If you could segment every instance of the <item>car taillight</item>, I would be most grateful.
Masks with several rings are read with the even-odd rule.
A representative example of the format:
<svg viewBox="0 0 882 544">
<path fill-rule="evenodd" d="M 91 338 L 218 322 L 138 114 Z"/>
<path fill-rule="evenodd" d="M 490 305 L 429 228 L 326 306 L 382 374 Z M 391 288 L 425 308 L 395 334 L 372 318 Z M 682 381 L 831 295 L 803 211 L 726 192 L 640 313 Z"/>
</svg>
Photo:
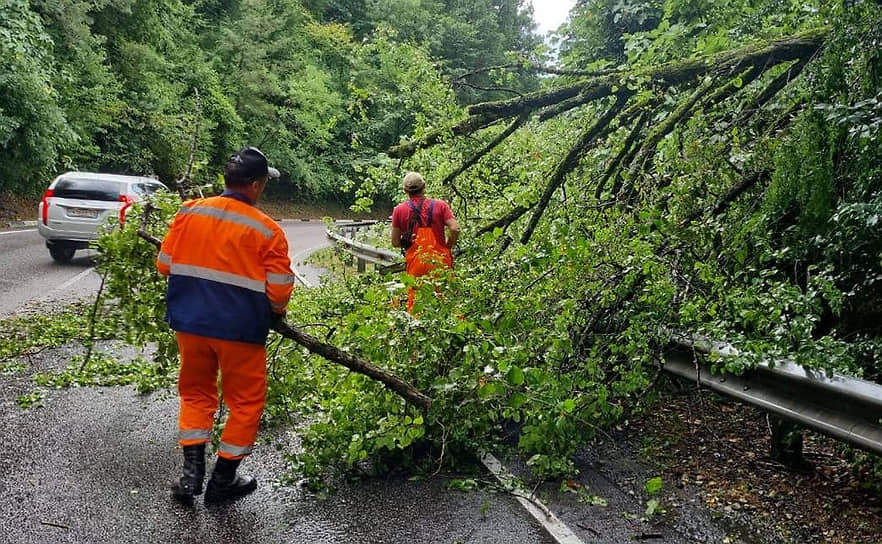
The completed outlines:
<svg viewBox="0 0 882 544">
<path fill-rule="evenodd" d="M 124 203 L 120 211 L 120 226 L 124 225 L 125 221 L 125 215 L 127 210 L 134 202 L 134 197 L 127 195 L 120 195 L 120 201 Z"/>
<path fill-rule="evenodd" d="M 53 189 L 47 189 L 43 196 L 41 200 L 42 210 L 42 221 L 43 225 L 48 225 L 48 214 L 49 200 L 53 195 Z"/>
</svg>

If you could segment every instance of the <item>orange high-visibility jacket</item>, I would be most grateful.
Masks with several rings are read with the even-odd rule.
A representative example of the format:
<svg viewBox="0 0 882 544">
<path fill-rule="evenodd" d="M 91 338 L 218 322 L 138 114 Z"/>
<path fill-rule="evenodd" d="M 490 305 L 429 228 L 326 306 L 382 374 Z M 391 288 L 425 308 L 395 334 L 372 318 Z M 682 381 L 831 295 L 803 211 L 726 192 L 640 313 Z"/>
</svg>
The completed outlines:
<svg viewBox="0 0 882 544">
<path fill-rule="evenodd" d="M 284 314 L 294 285 L 286 237 L 278 224 L 249 203 L 245 196 L 227 190 L 220 196 L 188 201 L 177 214 L 162 244 L 156 263 L 158 270 L 169 277 L 166 319 L 173 330 L 209 337 L 260 344 L 265 343 L 274 314 Z"/>
</svg>

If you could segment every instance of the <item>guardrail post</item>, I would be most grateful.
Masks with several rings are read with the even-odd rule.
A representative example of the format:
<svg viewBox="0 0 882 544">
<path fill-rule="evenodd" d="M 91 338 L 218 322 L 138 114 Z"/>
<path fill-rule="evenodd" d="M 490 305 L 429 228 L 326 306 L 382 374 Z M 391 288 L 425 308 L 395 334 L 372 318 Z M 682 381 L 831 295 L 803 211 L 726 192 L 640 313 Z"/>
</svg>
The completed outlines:
<svg viewBox="0 0 882 544">
<path fill-rule="evenodd" d="M 803 456 L 803 433 L 801 428 L 795 424 L 773 415 L 769 413 L 768 418 L 771 430 L 771 458 L 787 466 L 794 468 L 806 468 L 808 465 Z"/>
<path fill-rule="evenodd" d="M 365 267 L 366 262 L 364 259 L 358 258 L 357 261 L 357 273 L 364 273 L 365 271 L 366 265 Z"/>
</svg>

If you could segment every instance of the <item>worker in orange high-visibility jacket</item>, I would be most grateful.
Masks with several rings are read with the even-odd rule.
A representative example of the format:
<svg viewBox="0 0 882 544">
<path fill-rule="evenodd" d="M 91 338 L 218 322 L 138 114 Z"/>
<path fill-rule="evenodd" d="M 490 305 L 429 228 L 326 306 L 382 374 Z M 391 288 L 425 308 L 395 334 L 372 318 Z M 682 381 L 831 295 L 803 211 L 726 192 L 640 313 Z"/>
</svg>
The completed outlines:
<svg viewBox="0 0 882 544">
<path fill-rule="evenodd" d="M 183 475 L 172 484 L 172 494 L 178 500 L 189 503 L 202 492 L 205 473 L 205 445 L 211 439 L 214 415 L 218 407 L 217 375 L 220 370 L 222 396 L 230 411 L 221 436 L 216 464 L 205 490 L 205 503 L 218 503 L 247 495 L 258 486 L 254 478 L 237 474 L 238 464 L 252 450 L 265 402 L 267 380 L 265 343 L 273 320 L 284 317 L 294 282 L 285 234 L 276 222 L 255 207 L 270 177 L 279 177 L 278 170 L 269 167 L 265 156 L 255 148 L 247 147 L 234 154 L 224 166 L 225 191 L 219 196 L 186 201 L 174 219 L 162 244 L 156 263 L 158 270 L 168 276 L 167 321 L 176 333 L 181 359 L 178 388 L 180 397 L 179 441 L 184 453 Z"/>
<path fill-rule="evenodd" d="M 424 194 L 426 184 L 422 175 L 416 172 L 408 172 L 403 179 L 403 190 L 409 197 L 408 201 L 395 206 L 392 216 L 391 241 L 393 246 L 405 249 L 405 262 L 406 272 L 415 278 L 427 275 L 440 268 L 453 268 L 452 248 L 458 239 L 460 228 L 448 204 L 442 200 L 426 198 Z M 411 312 L 415 299 L 415 289 L 409 287 L 407 309 Z M 445 227 L 448 233 L 445 237 Z"/>
</svg>

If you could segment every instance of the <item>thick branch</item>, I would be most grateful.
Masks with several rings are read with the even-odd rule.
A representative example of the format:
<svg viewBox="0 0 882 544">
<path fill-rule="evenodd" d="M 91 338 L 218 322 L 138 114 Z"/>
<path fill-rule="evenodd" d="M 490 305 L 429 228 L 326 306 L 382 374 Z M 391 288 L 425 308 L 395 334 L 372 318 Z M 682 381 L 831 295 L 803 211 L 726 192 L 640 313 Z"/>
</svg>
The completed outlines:
<svg viewBox="0 0 882 544">
<path fill-rule="evenodd" d="M 483 148 L 468 159 L 455 170 L 448 175 L 442 182 L 442 186 L 446 186 L 452 183 L 454 179 L 477 163 L 482 157 L 486 155 L 516 131 L 527 119 L 528 115 L 522 115 L 513 122 L 501 133 Z"/>
<path fill-rule="evenodd" d="M 321 356 L 328 360 L 342 365 L 355 372 L 362 374 L 382 383 L 382 384 L 422 410 L 427 411 L 431 407 L 432 399 L 419 391 L 409 384 L 396 376 L 369 362 L 359 358 L 332 345 L 324 343 L 283 321 L 277 321 L 272 328 L 284 337 L 288 338 L 305 347 L 311 352 Z"/>
<path fill-rule="evenodd" d="M 650 154 L 655 153 L 656 148 L 663 138 L 673 130 L 677 125 L 691 114 L 695 105 L 713 88 L 713 83 L 709 82 L 694 90 L 694 91 L 687 99 L 680 103 L 674 111 L 664 119 L 661 123 L 651 130 L 642 144 L 637 156 L 629 169 L 632 175 L 641 167 Z"/>
<path fill-rule="evenodd" d="M 481 235 L 493 231 L 497 228 L 506 228 L 515 221 L 527 212 L 530 208 L 520 205 L 514 208 L 506 215 L 479 229 L 476 234 Z"/>
<path fill-rule="evenodd" d="M 588 78 L 574 84 L 548 91 L 538 91 L 519 98 L 476 104 L 467 109 L 469 117 L 452 127 L 429 135 L 423 139 L 406 143 L 389 149 L 386 154 L 398 158 L 409 156 L 418 149 L 437 143 L 444 134 L 462 135 L 470 133 L 493 120 L 512 117 L 554 105 L 578 96 L 582 104 L 613 94 L 613 88 L 626 86 L 629 81 L 650 80 L 655 87 L 664 88 L 691 81 L 703 75 L 740 72 L 752 66 L 763 71 L 777 64 L 810 57 L 819 49 L 827 33 L 827 28 L 822 28 L 795 37 L 779 40 L 760 46 L 752 46 L 722 53 L 717 55 L 670 63 L 656 68 L 637 71 L 630 74 L 618 73 Z"/>
<path fill-rule="evenodd" d="M 751 66 L 737 78 L 731 80 L 716 91 L 704 102 L 711 102 L 715 105 L 720 104 L 746 87 L 762 75 L 764 68 Z"/>
<path fill-rule="evenodd" d="M 600 199 L 604 188 L 611 177 L 617 173 L 621 165 L 627 159 L 628 162 L 633 159 L 633 154 L 636 154 L 637 150 L 634 145 L 651 113 L 651 109 L 646 109 L 641 113 L 624 142 L 620 150 L 604 172 L 599 181 L 595 191 L 595 199 Z M 618 190 L 618 187 L 614 186 L 613 193 Z"/>
<path fill-rule="evenodd" d="M 710 92 L 714 88 L 712 80 L 696 89 L 690 97 L 682 103 L 654 130 L 650 133 L 630 167 L 628 184 L 622 190 L 621 197 L 627 197 L 632 193 L 637 176 L 651 168 L 658 144 L 668 134 L 682 121 L 689 118 L 698 108 L 705 104 L 717 104 L 732 96 L 745 86 L 757 78 L 763 72 L 760 68 L 749 65 L 739 78 L 731 79 L 725 84 Z"/>
<path fill-rule="evenodd" d="M 639 71 L 632 74 L 635 79 L 650 79 L 654 85 L 663 88 L 693 80 L 701 76 L 714 73 L 719 74 L 739 72 L 750 66 L 766 69 L 780 63 L 811 56 L 820 48 L 827 29 L 819 29 L 801 36 L 777 40 L 763 46 L 751 46 L 721 53 L 711 57 L 703 57 L 669 63 L 653 69 Z M 510 116 L 521 111 L 525 108 L 534 109 L 551 105 L 580 94 L 591 100 L 611 94 L 611 86 L 621 84 L 617 74 L 586 79 L 573 85 L 550 91 L 542 91 L 528 95 L 521 99 L 511 99 L 474 105 L 467 110 L 470 115 L 500 116 Z"/>
<path fill-rule="evenodd" d="M 799 76 L 808 63 L 809 58 L 804 58 L 797 61 L 781 74 L 777 77 L 757 96 L 744 109 L 742 114 L 736 124 L 743 124 L 749 121 L 751 117 L 757 113 L 761 108 L 773 98 L 794 79 Z"/>
<path fill-rule="evenodd" d="M 612 121 L 622 110 L 631 94 L 630 92 L 623 92 L 618 95 L 615 103 L 607 110 L 605 114 L 596 120 L 593 125 L 582 134 L 576 145 L 572 147 L 565 157 L 557 166 L 542 196 L 534 208 L 532 217 L 521 238 L 521 243 L 526 245 L 531 237 L 554 193 L 560 186 L 565 178 L 578 164 L 585 153 L 598 139 L 609 133 L 609 126 Z"/>
<path fill-rule="evenodd" d="M 654 129 L 650 131 L 630 165 L 628 169 L 628 182 L 621 190 L 622 195 L 629 195 L 633 190 L 635 179 L 651 155 L 655 154 L 658 143 L 675 128 L 678 123 L 691 114 L 695 105 L 713 88 L 713 82 L 709 81 L 700 86 Z"/>
<path fill-rule="evenodd" d="M 505 117 L 499 117 L 491 119 L 480 116 L 471 116 L 456 125 L 448 129 L 443 129 L 432 131 L 423 138 L 418 140 L 412 140 L 389 148 L 386 153 L 393 158 L 405 158 L 413 155 L 416 151 L 439 143 L 452 136 L 461 136 L 470 134 L 479 130 L 487 126 L 492 122 Z"/>
<path fill-rule="evenodd" d="M 741 182 L 732 187 L 710 208 L 697 208 L 691 212 L 679 222 L 678 228 L 685 228 L 700 217 L 707 215 L 716 216 L 722 213 L 738 198 L 745 192 L 770 175 L 768 171 L 760 171 L 743 178 Z M 799 76 L 808 63 L 808 59 L 800 59 L 772 81 L 767 86 L 761 93 L 754 98 L 738 119 L 738 124 L 748 122 L 750 118 L 794 79 Z"/>
<path fill-rule="evenodd" d="M 476 90 L 488 92 L 505 92 L 511 94 L 519 96 L 523 96 L 522 92 L 517 90 L 505 87 L 489 87 L 476 85 L 463 81 L 461 81 L 456 85 L 468 87 Z"/>
<path fill-rule="evenodd" d="M 610 192 L 611 195 L 618 196 L 625 181 L 621 168 L 623 165 L 627 165 L 633 163 L 637 154 L 641 149 L 640 145 L 635 143 L 631 148 L 623 148 L 617 158 L 621 156 L 618 167 L 613 163 L 607 171 L 607 173 L 615 177 Z M 606 184 L 605 177 L 602 184 Z"/>
<path fill-rule="evenodd" d="M 324 343 L 280 319 L 273 324 L 273 330 L 305 347 L 311 352 L 321 356 L 328 360 L 342 365 L 351 370 L 380 382 L 385 386 L 425 412 L 431 407 L 432 399 L 398 377 L 371 363 L 342 350 L 335 346 Z M 152 209 L 148 203 L 141 224 L 141 229 L 137 232 L 142 238 L 159 247 L 162 243 L 144 230 L 146 225 L 149 213 Z"/>
<path fill-rule="evenodd" d="M 153 210 L 155 209 L 152 203 L 148 202 L 145 206 L 141 220 L 139 229 L 137 233 L 139 236 L 154 245 L 157 249 L 161 247 L 161 240 L 151 235 L 147 230 L 146 231 L 149 217 Z"/>
<path fill-rule="evenodd" d="M 464 73 L 452 78 L 452 82 L 458 82 L 470 76 L 489 72 L 494 70 L 507 69 L 518 69 L 521 71 L 567 76 L 593 77 L 615 73 L 621 71 L 616 69 L 598 70 L 593 71 L 587 70 L 573 70 L 561 69 L 532 63 L 514 62 L 506 64 L 479 68 Z"/>
<path fill-rule="evenodd" d="M 762 180 L 767 178 L 770 174 L 768 171 L 760 171 L 752 174 L 746 177 L 739 183 L 729 189 L 726 194 L 719 198 L 713 207 L 708 210 L 699 208 L 691 212 L 678 224 L 678 228 L 684 228 L 703 215 L 717 216 L 727 209 L 729 205 L 745 192 Z"/>
</svg>

